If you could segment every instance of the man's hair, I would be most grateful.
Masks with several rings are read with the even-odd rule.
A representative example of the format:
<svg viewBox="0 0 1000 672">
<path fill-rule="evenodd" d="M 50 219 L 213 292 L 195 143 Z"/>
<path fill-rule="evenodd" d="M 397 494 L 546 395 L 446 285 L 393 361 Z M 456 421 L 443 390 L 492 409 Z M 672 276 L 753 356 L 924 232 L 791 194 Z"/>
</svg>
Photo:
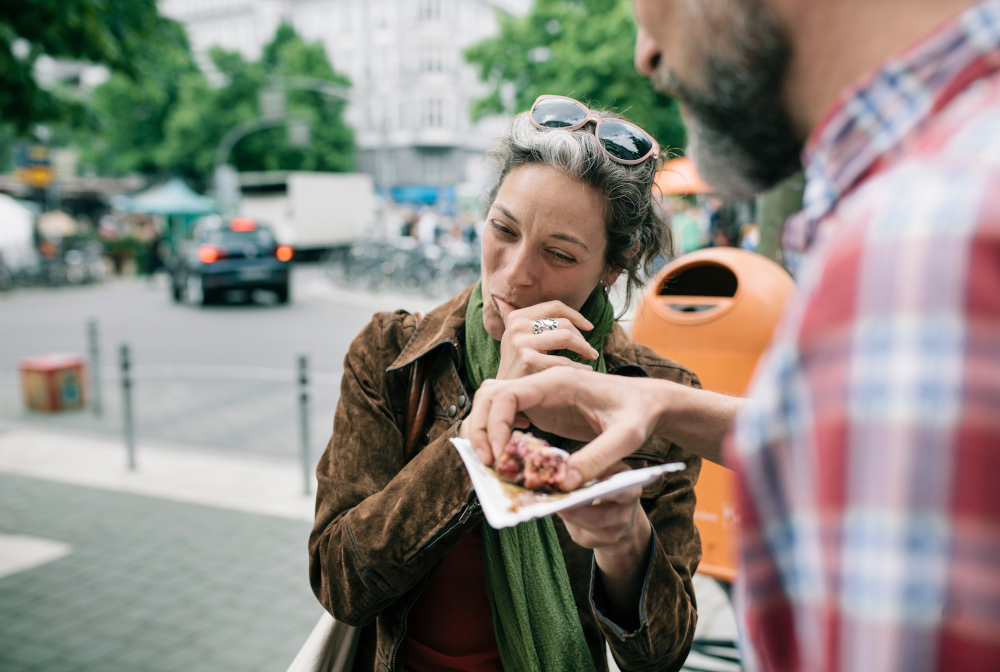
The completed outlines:
<svg viewBox="0 0 1000 672">
<path fill-rule="evenodd" d="M 611 160 L 604 152 L 593 131 L 593 122 L 576 131 L 538 129 L 531 122 L 528 111 L 514 117 L 507 132 L 501 136 L 487 156 L 494 166 L 498 175 L 497 181 L 487 194 L 487 211 L 493 204 L 504 179 L 514 168 L 529 164 L 548 165 L 589 185 L 603 197 L 606 205 L 604 215 L 607 243 L 605 265 L 626 275 L 626 305 L 631 299 L 633 291 L 640 288 L 652 272 L 655 259 L 664 251 L 670 252 L 673 248 L 670 230 L 653 199 L 653 188 L 658 162 L 650 159 L 635 165 L 624 165 Z M 620 115 L 611 112 L 595 110 L 602 117 L 622 119 Z"/>
</svg>

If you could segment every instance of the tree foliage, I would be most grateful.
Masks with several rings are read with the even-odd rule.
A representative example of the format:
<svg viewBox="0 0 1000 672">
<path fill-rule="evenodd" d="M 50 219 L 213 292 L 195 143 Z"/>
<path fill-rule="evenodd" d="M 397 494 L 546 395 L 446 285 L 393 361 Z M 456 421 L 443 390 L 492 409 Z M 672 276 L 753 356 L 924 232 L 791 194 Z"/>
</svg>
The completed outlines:
<svg viewBox="0 0 1000 672">
<path fill-rule="evenodd" d="M 183 82 L 200 74 L 193 60 L 185 32 L 181 25 L 171 21 L 162 26 L 160 40 L 146 52 L 134 78 L 122 73 L 113 73 L 108 81 L 96 88 L 91 96 L 84 121 L 75 125 L 74 143 L 81 147 L 84 161 L 106 174 L 155 173 L 169 167 L 162 164 L 158 156 L 165 139 L 165 129 L 168 118 L 176 112 Z"/>
<path fill-rule="evenodd" d="M 239 123 L 261 116 L 258 97 L 263 88 L 281 82 L 274 77 L 306 77 L 347 86 L 350 81 L 333 71 L 321 43 L 306 44 L 290 26 L 282 25 L 257 62 L 249 62 L 239 54 L 215 48 L 208 53 L 214 72 L 211 80 L 195 64 L 182 28 L 174 23 L 178 32 L 170 40 L 161 40 L 135 79 L 117 73 L 93 91 L 84 123 L 76 125 L 70 141 L 81 147 L 84 161 L 106 175 L 132 172 L 181 174 L 197 181 L 207 180 L 213 169 L 215 151 L 225 134 Z M 344 102 L 319 93 L 292 89 L 288 91 L 287 111 L 292 115 L 308 119 L 311 129 L 310 143 L 303 147 L 290 146 L 285 126 L 254 132 L 238 142 L 229 159 L 239 170 L 303 170 L 344 171 L 353 169 L 353 132 L 342 120 Z"/>
<path fill-rule="evenodd" d="M 180 172 L 204 176 L 211 172 L 216 149 L 226 132 L 241 122 L 260 116 L 259 94 L 271 81 L 280 86 L 283 78 L 306 77 L 347 86 L 350 80 L 334 71 L 321 43 L 305 43 L 289 25 L 282 25 L 257 62 L 248 62 L 236 53 L 214 48 L 209 56 L 226 85 L 214 88 L 200 72 L 184 77 L 175 111 L 166 122 L 164 142 L 157 155 L 160 164 Z M 344 101 L 310 90 L 292 89 L 288 90 L 287 107 L 289 114 L 305 118 L 310 122 L 311 140 L 304 148 L 290 145 L 284 126 L 256 132 L 239 141 L 232 151 L 230 162 L 239 170 L 294 170 L 347 171 L 353 168 L 353 132 L 342 120 Z"/>
<path fill-rule="evenodd" d="M 540 94 L 555 94 L 573 97 L 593 107 L 617 111 L 649 131 L 667 153 L 681 153 L 684 145 L 685 133 L 677 101 L 654 91 L 647 80 L 636 71 L 632 62 L 637 29 L 630 0 L 537 0 L 528 16 L 516 17 L 498 10 L 499 34 L 470 47 L 465 54 L 468 61 L 479 68 L 481 78 L 491 86 L 489 95 L 473 104 L 473 115 L 477 117 L 490 112 L 518 112 L 528 109 Z"/>
<path fill-rule="evenodd" d="M 43 54 L 58 59 L 71 59 L 106 65 L 113 70 L 135 78 L 149 50 L 160 39 L 166 20 L 158 14 L 156 0 L 0 0 L 0 121 L 13 125 L 20 133 L 25 133 L 33 124 L 65 118 L 81 111 L 78 105 L 38 86 L 33 75 L 36 62 Z"/>
</svg>

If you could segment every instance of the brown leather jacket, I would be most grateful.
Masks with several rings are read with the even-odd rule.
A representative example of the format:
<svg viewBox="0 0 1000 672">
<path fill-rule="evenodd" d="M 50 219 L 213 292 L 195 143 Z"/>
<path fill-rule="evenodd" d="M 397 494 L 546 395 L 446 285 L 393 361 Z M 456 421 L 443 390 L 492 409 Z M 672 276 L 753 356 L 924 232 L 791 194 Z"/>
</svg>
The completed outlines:
<svg viewBox="0 0 1000 672">
<path fill-rule="evenodd" d="M 376 314 L 353 342 L 347 355 L 332 436 L 319 464 L 316 520 L 309 542 L 311 585 L 320 602 L 337 620 L 363 627 L 354 671 L 401 671 L 409 611 L 441 560 L 483 517 L 465 468 L 449 440 L 472 405 L 463 363 L 464 324 L 470 289 L 461 294 L 430 312 L 415 330 L 416 318 L 403 311 Z M 581 622 L 598 671 L 606 670 L 605 637 L 623 670 L 679 670 L 691 646 L 697 616 L 691 577 L 701 557 L 700 541 L 692 520 L 695 504 L 693 488 L 700 470 L 700 459 L 665 441 L 651 440 L 625 461 L 635 468 L 670 461 L 686 461 L 688 470 L 667 475 L 644 489 L 641 502 L 654 528 L 654 546 L 638 611 L 639 629 L 628 633 L 601 614 L 602 590 L 594 579 L 593 552 L 573 543 L 559 517 L 554 517 Z M 690 371 L 633 342 L 618 325 L 605 344 L 605 359 L 610 374 L 654 377 L 697 386 L 698 381 Z M 424 448 L 407 463 L 404 457 L 403 427 L 410 365 L 424 357 L 436 400 L 424 425 Z M 571 451 L 582 445 L 556 438 L 553 442 Z"/>
</svg>

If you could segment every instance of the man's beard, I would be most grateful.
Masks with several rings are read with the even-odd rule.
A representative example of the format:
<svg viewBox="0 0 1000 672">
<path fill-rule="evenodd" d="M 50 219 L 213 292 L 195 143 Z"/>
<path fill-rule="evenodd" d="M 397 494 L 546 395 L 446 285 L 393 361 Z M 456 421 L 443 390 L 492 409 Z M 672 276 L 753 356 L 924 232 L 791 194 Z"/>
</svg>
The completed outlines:
<svg viewBox="0 0 1000 672">
<path fill-rule="evenodd" d="M 739 55 L 738 59 L 728 60 L 719 56 L 709 56 L 704 67 L 701 86 L 696 88 L 679 82 L 664 64 L 653 75 L 654 86 L 662 92 L 679 98 L 684 105 L 689 140 L 688 151 L 703 178 L 724 198 L 735 200 L 747 199 L 776 185 L 785 178 L 801 169 L 802 142 L 796 137 L 790 118 L 782 103 L 782 87 L 789 60 L 789 47 L 765 9 L 754 0 L 743 3 L 747 14 L 732 22 L 733 45 Z"/>
</svg>

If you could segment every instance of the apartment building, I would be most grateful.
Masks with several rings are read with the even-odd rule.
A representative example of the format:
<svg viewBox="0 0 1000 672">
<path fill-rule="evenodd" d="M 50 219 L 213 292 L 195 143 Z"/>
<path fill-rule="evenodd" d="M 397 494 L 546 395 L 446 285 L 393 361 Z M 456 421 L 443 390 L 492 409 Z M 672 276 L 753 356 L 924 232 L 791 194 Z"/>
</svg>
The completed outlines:
<svg viewBox="0 0 1000 672">
<path fill-rule="evenodd" d="M 373 175 L 378 186 L 388 189 L 410 186 L 439 187 L 486 180 L 481 158 L 492 139 L 508 121 L 494 116 L 474 123 L 469 116 L 470 103 L 485 92 L 475 69 L 464 62 L 463 49 L 497 32 L 496 9 L 522 15 L 530 9 L 531 0 L 161 0 L 161 12 L 184 23 L 194 50 L 204 66 L 206 50 L 215 45 L 240 52 L 249 59 L 257 58 L 282 21 L 289 22 L 306 41 L 321 40 L 336 70 L 349 76 L 353 82 L 346 118 L 356 131 L 358 169 Z"/>
</svg>

